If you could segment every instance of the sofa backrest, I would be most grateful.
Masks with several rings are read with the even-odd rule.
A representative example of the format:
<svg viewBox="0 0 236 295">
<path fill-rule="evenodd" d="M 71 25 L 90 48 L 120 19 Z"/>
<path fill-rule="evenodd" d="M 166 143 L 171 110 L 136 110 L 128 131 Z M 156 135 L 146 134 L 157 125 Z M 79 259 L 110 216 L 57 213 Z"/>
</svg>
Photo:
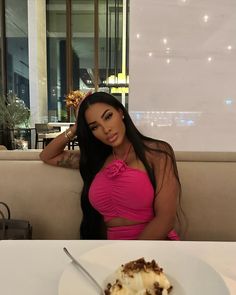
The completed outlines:
<svg viewBox="0 0 236 295">
<path fill-rule="evenodd" d="M 13 218 L 26 219 L 30 221 L 33 226 L 33 239 L 79 239 L 79 227 L 81 219 L 80 196 L 83 183 L 79 171 L 75 170 L 50 166 L 41 162 L 39 158 L 39 150 L 30 150 L 28 151 L 0 151 L 0 165 L 1 169 L 0 186 L 0 200 L 8 203 L 11 209 Z M 229 153 L 177 152 L 176 157 L 182 188 L 182 206 L 187 218 L 188 226 L 182 238 L 186 240 L 203 240 L 236 241 L 236 153 Z M 185 230 L 185 223 L 182 219 L 182 229 Z"/>
<path fill-rule="evenodd" d="M 80 199 L 80 195 L 82 187 L 82 180 L 79 171 L 70 169 L 54 167 L 43 163 L 39 158 L 39 151 L 4 151 L 0 151 L 0 158 L 1 175 L 0 180 L 0 200 L 5 202 L 10 206 L 12 218 L 19 219 L 25 219 L 29 220 L 33 227 L 33 239 L 79 239 L 79 229 L 81 218 Z"/>
<path fill-rule="evenodd" d="M 232 241 L 236 241 L 236 153 L 210 152 L 176 152 L 177 163 L 182 187 L 182 201 L 183 209 L 186 215 L 188 224 L 187 230 L 184 239 L 189 240 Z"/>
</svg>

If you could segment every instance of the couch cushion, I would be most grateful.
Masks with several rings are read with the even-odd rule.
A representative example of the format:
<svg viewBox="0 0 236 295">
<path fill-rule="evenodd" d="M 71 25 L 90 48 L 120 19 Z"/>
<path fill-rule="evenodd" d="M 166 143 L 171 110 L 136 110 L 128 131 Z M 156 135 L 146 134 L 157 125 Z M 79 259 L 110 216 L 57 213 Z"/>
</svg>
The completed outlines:
<svg viewBox="0 0 236 295">
<path fill-rule="evenodd" d="M 79 237 L 79 227 L 81 219 L 80 196 L 82 185 L 82 180 L 79 171 L 75 170 L 50 166 L 40 161 L 19 161 L 13 160 L 11 161 L 1 161 L 1 170 L 0 185 L 1 189 L 0 196 L 0 200 L 6 202 L 10 207 L 12 214 L 12 218 L 26 219 L 30 221 L 33 227 L 33 239 L 75 239 Z"/>
</svg>

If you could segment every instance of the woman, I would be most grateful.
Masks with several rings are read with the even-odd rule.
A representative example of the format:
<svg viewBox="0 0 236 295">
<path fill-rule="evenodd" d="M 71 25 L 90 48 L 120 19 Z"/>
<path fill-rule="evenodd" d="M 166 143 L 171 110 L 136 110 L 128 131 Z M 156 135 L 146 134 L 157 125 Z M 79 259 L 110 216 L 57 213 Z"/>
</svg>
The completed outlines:
<svg viewBox="0 0 236 295">
<path fill-rule="evenodd" d="M 147 240 L 172 239 L 177 240 L 178 236 L 173 230 L 181 188 L 180 184 L 173 150 L 168 143 L 150 138 L 143 135 L 138 131 L 123 105 L 111 95 L 103 92 L 97 92 L 87 96 L 80 105 L 76 124 L 51 142 L 42 152 L 40 156 L 43 161 L 49 164 L 79 169 L 84 182 L 81 199 L 81 204 L 83 215 L 81 226 L 81 239 L 142 239 Z M 67 142 L 77 135 L 80 151 L 74 151 L 64 150 Z"/>
</svg>

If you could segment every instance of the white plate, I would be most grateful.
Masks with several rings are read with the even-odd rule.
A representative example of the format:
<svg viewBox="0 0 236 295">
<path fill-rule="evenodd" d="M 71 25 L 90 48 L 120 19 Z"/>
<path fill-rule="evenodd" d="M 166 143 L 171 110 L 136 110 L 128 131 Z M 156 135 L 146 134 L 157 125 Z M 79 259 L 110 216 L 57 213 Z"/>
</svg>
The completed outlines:
<svg viewBox="0 0 236 295">
<path fill-rule="evenodd" d="M 230 293 L 220 275 L 209 265 L 203 261 L 182 251 L 178 250 L 173 247 L 167 247 L 161 243 L 137 243 L 137 246 L 131 248 L 128 242 L 118 242 L 113 244 L 96 248 L 79 257 L 74 250 L 72 253 L 97 280 L 104 287 L 108 279 L 120 265 L 129 261 L 143 257 L 147 260 L 155 259 L 159 265 L 163 268 L 170 281 L 173 286 L 173 289 L 169 295 L 197 295 L 201 294 L 208 295 L 229 295 Z M 62 274 L 59 284 L 59 295 L 97 295 L 98 291 L 91 281 L 80 272 L 70 263 Z"/>
</svg>

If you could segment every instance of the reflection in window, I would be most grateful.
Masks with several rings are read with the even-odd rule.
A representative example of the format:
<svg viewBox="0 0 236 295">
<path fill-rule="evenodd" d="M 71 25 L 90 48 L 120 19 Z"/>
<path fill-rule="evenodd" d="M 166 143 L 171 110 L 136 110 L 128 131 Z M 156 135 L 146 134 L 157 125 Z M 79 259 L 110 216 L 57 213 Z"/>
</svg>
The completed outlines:
<svg viewBox="0 0 236 295">
<path fill-rule="evenodd" d="M 6 32 L 7 66 L 7 92 L 13 93 L 15 94 L 24 101 L 27 107 L 30 107 L 29 92 L 29 73 L 28 50 L 28 33 L 27 10 L 27 0 L 22 0 L 20 6 L 18 0 L 5 1 L 6 15 Z"/>
<path fill-rule="evenodd" d="M 2 47 L 1 49 L 2 44 L 1 40 L 2 36 L 2 26 L 1 11 L 0 13 L 0 94 L 1 96 L 3 89 L 3 87 L 2 82 L 3 84 L 2 77 L 2 55 L 1 57 L 2 53 Z"/>
<path fill-rule="evenodd" d="M 67 116 L 65 106 L 66 82 L 66 5 L 64 0 L 47 0 L 47 12 L 46 16 L 47 30 L 47 59 L 48 63 L 47 67 L 48 89 L 48 111 L 49 121 L 66 121 Z"/>
<path fill-rule="evenodd" d="M 73 85 L 75 89 L 78 88 L 86 92 L 90 90 L 95 88 L 94 71 L 94 13 L 94 1 L 92 0 L 85 1 L 81 0 L 76 0 L 78 1 L 73 1 L 72 10 L 72 46 L 73 56 L 72 54 L 73 62 Z"/>
<path fill-rule="evenodd" d="M 109 1 L 103 1 L 99 1 L 100 4 L 99 9 L 99 30 L 100 34 L 99 39 L 100 51 L 100 87 L 106 87 L 108 91 L 117 97 L 127 108 L 129 84 L 128 55 L 128 47 L 129 25 L 129 0 L 117 1 L 113 0 Z"/>
<path fill-rule="evenodd" d="M 85 92 L 97 88 L 104 91 L 112 93 L 124 103 L 127 105 L 128 89 L 128 0 L 119 1 L 111 0 L 98 0 L 98 10 L 96 10 L 94 0 L 72 0 L 71 3 L 72 15 L 71 13 L 72 33 L 72 46 L 71 55 L 72 63 L 71 72 L 72 84 L 73 90 L 79 89 Z M 67 114 L 65 104 L 65 98 L 68 87 L 66 79 L 66 6 L 65 1 L 55 0 L 47 0 L 47 44 L 48 66 L 48 91 L 49 113 L 49 121 L 67 121 Z M 95 19 L 95 15 L 98 15 L 98 28 L 99 36 L 97 41 L 95 38 L 94 25 Z M 96 51 L 95 42 L 98 42 L 98 55 Z M 98 82 L 96 79 L 95 74 L 98 73 Z M 98 68 L 94 67 L 98 64 Z"/>
</svg>

